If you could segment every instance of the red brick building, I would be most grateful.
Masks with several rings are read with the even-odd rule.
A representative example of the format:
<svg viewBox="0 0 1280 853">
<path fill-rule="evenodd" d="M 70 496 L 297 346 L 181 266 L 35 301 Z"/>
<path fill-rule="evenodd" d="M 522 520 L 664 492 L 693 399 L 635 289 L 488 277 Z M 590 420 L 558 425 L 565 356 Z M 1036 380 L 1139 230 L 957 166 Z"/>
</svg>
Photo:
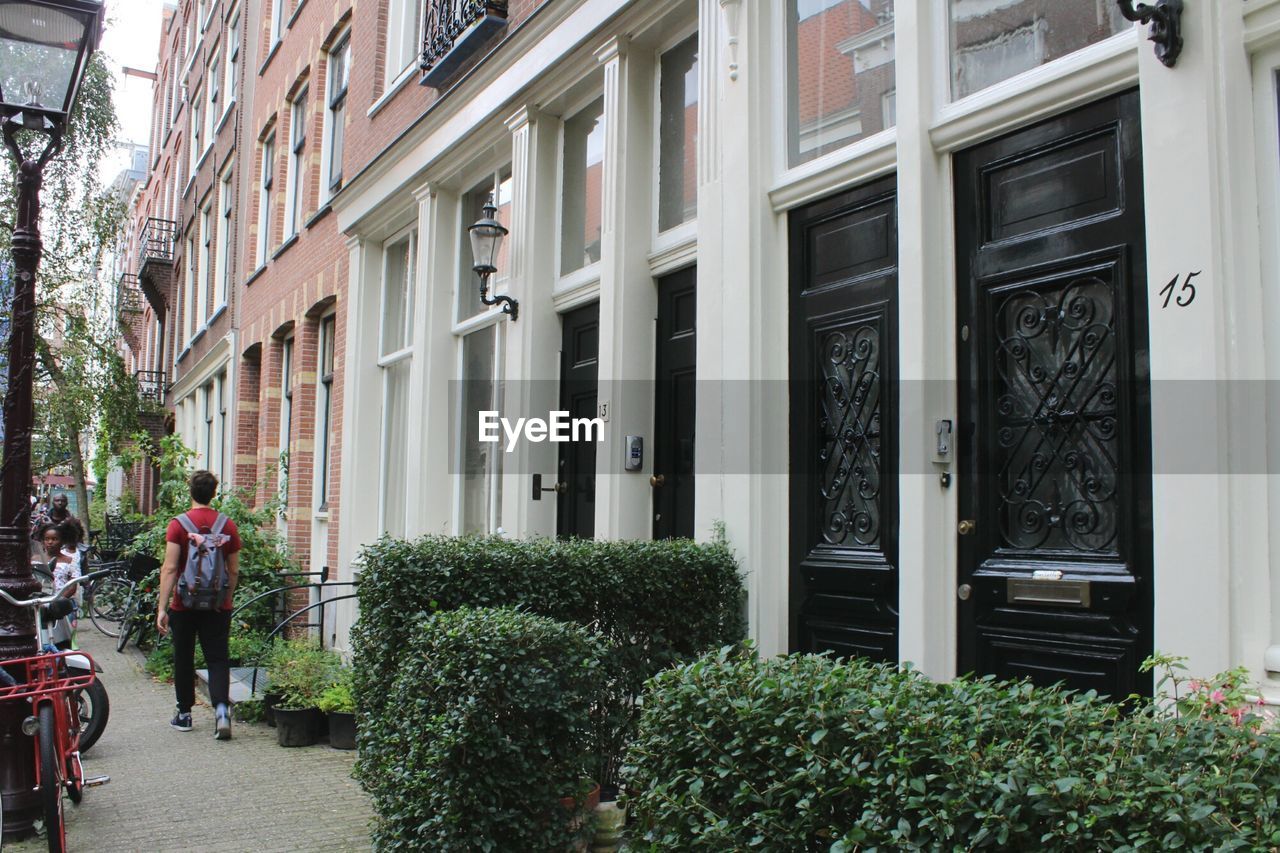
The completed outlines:
<svg viewBox="0 0 1280 853">
<path fill-rule="evenodd" d="M 229 479 L 236 362 L 234 358 L 239 280 L 239 220 L 241 184 L 237 154 L 242 126 L 240 108 L 246 101 L 243 11 L 229 0 L 186 0 L 164 9 L 153 109 L 151 160 L 147 183 L 137 199 L 129 231 L 135 235 L 136 279 L 146 302 L 141 318 L 132 322 L 125 340 L 130 364 L 147 399 L 168 409 L 168 418 L 145 417 L 152 435 L 176 430 L 198 454 L 197 463 Z M 144 510 L 152 504 L 155 474 L 140 468 L 132 473 L 130 486 Z"/>
</svg>

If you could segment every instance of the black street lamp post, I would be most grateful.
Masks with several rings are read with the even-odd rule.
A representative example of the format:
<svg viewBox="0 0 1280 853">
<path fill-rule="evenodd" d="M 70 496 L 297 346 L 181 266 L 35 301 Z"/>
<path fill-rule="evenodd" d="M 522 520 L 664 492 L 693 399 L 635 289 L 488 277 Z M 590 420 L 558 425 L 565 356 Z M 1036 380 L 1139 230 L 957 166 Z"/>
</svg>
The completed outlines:
<svg viewBox="0 0 1280 853">
<path fill-rule="evenodd" d="M 30 535 L 31 435 L 33 427 L 33 374 L 35 363 L 35 278 L 41 256 L 39 195 L 44 167 L 57 152 L 89 58 L 97 46 L 102 27 L 103 4 L 98 0 L 0 0 L 0 121 L 5 145 L 17 162 L 17 212 L 12 241 L 13 269 L 12 309 L 8 357 L 8 383 L 3 405 L 4 433 L 3 460 L 0 464 L 0 588 L 16 598 L 27 598 L 41 589 L 30 569 Z M 4 834 L 21 834 L 30 829 L 39 805 L 34 788 L 34 757 L 30 739 L 20 732 L 27 710 L 10 702 L 0 705 L 0 793 L 3 797 Z M 0 602 L 0 662 L 34 653 L 35 629 L 32 612 Z M 31 157 L 22 148 L 43 136 L 43 150 Z"/>
</svg>

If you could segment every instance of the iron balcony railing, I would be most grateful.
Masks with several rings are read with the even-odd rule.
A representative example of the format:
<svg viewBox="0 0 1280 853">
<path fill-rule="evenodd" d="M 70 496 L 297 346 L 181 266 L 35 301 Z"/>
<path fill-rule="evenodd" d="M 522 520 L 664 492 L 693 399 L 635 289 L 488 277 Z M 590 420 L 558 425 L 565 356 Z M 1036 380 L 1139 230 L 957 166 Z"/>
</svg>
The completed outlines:
<svg viewBox="0 0 1280 853">
<path fill-rule="evenodd" d="M 463 63 L 480 49 L 492 34 L 507 24 L 508 0 L 425 0 L 425 22 L 423 51 L 420 60 L 423 84 L 439 88 Z"/>
<path fill-rule="evenodd" d="M 145 401 L 163 404 L 167 390 L 167 377 L 165 371 L 146 371 L 138 370 L 134 375 L 138 385 L 140 397 Z"/>
<path fill-rule="evenodd" d="M 156 261 L 173 264 L 175 249 L 179 226 L 173 221 L 149 216 L 144 225 L 140 237 L 140 266 L 152 261 Z"/>
<path fill-rule="evenodd" d="M 123 273 L 120 277 L 116 294 L 117 314 L 140 313 L 143 309 L 143 299 L 137 275 L 132 273 Z"/>
</svg>

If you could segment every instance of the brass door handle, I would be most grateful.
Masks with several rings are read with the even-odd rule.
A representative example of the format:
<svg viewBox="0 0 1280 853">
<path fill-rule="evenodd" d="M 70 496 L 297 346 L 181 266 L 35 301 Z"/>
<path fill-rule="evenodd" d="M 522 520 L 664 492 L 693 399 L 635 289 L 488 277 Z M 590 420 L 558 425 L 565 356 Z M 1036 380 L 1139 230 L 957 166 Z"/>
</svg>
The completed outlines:
<svg viewBox="0 0 1280 853">
<path fill-rule="evenodd" d="M 662 488 L 665 484 L 665 476 L 661 474 L 651 475 L 649 479 L 651 487 L 656 488 Z"/>
<path fill-rule="evenodd" d="M 971 520 L 963 520 L 959 522 L 957 529 L 960 536 L 969 535 L 976 529 L 976 523 Z"/>
</svg>

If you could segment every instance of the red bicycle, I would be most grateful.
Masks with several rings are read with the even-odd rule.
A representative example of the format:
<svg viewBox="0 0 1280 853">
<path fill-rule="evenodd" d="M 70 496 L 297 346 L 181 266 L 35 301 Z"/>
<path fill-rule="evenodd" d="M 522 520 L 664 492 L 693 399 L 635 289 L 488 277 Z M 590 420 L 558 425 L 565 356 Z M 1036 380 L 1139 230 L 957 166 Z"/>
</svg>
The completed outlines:
<svg viewBox="0 0 1280 853">
<path fill-rule="evenodd" d="M 81 801 L 84 789 L 110 781 L 108 776 L 85 778 L 80 755 L 80 724 L 76 691 L 87 689 L 95 681 L 92 659 L 83 667 L 87 655 L 78 651 L 59 651 L 52 645 L 49 634 L 51 625 L 72 611 L 76 581 L 54 594 L 20 601 L 0 589 L 0 597 L 13 606 L 37 610 L 37 646 L 40 652 L 34 656 L 4 661 L 0 669 L 0 702 L 25 701 L 31 705 L 31 713 L 22 723 L 22 732 L 33 739 L 36 774 L 36 788 L 40 793 L 49 851 L 63 853 L 66 849 L 63 792 L 77 805 Z M 78 582 L 86 582 L 111 571 L 105 570 L 82 576 Z M 68 667 L 68 658 L 80 658 L 74 670 Z"/>
</svg>

